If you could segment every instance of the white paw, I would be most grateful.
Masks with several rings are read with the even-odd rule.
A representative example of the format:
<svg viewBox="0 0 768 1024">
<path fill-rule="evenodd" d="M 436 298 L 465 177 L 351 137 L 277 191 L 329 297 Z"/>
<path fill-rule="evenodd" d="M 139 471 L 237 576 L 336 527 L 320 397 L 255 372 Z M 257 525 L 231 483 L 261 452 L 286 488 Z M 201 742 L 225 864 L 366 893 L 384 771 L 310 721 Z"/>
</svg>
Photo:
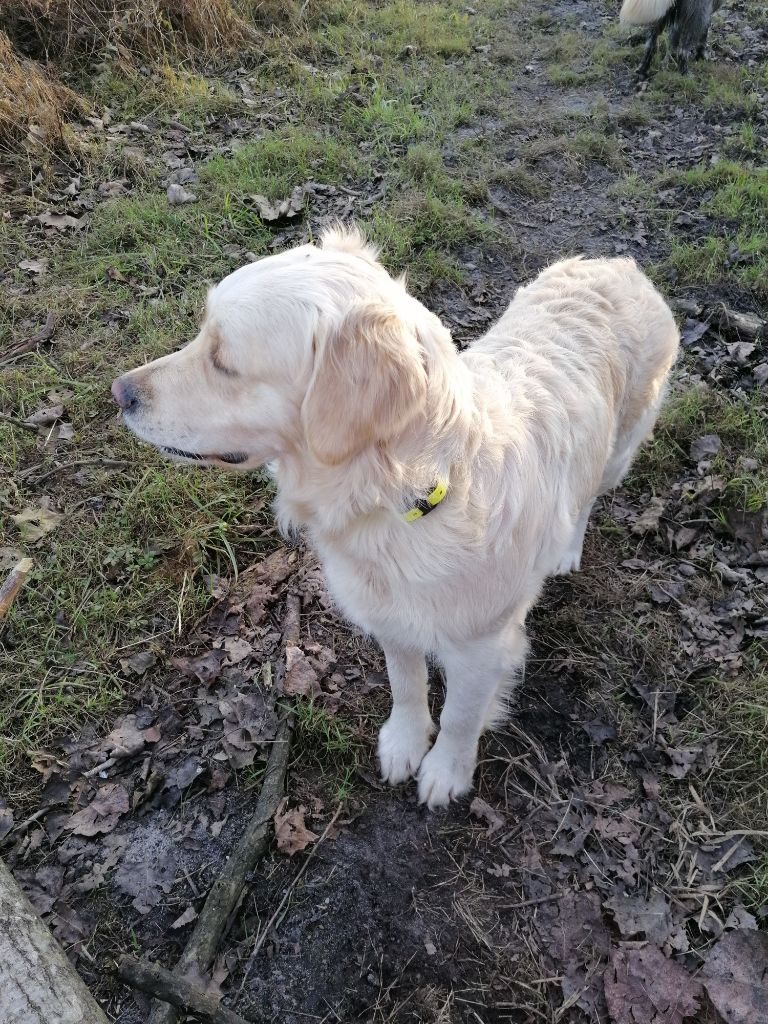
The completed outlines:
<svg viewBox="0 0 768 1024">
<path fill-rule="evenodd" d="M 561 576 L 580 571 L 580 565 L 582 552 L 580 550 L 576 552 L 572 551 L 565 552 L 555 570 L 555 575 Z"/>
<path fill-rule="evenodd" d="M 472 789 L 473 779 L 476 757 L 456 748 L 448 742 L 441 743 L 441 736 L 423 760 L 418 775 L 418 788 L 419 802 L 427 804 L 430 810 L 448 805 L 451 800 L 460 798 Z"/>
<path fill-rule="evenodd" d="M 430 746 L 435 727 L 427 712 L 421 714 L 410 711 L 394 711 L 379 732 L 378 751 L 383 781 L 395 786 L 414 776 Z"/>
</svg>

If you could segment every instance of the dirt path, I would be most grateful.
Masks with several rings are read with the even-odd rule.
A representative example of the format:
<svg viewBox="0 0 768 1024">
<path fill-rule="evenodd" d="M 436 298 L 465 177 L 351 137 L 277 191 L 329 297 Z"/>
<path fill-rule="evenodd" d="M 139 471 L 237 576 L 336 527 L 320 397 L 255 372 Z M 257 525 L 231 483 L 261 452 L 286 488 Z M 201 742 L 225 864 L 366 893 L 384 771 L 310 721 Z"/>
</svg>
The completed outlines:
<svg viewBox="0 0 768 1024">
<path fill-rule="evenodd" d="M 276 850 L 254 878 L 213 973 L 228 1005 L 264 1021 L 466 1022 L 697 1021 L 764 1022 L 757 994 L 744 984 L 737 1004 L 728 983 L 758 977 L 768 899 L 765 831 L 768 694 L 764 665 L 767 622 L 765 338 L 746 339 L 713 319 L 717 304 L 765 316 L 766 197 L 766 21 L 754 2 L 731 2 L 712 30 L 715 61 L 686 80 L 663 68 L 644 95 L 635 95 L 631 71 L 639 56 L 617 34 L 613 6 L 599 1 L 418 8 L 388 3 L 349 39 L 335 20 L 296 41 L 294 56 L 226 76 L 247 100 L 246 109 L 210 106 L 202 116 L 124 108 L 103 157 L 65 200 L 70 169 L 10 200 L 9 324 L 15 341 L 56 307 L 58 347 L 12 364 L 0 395 L 17 455 L 0 483 L 9 513 L 36 508 L 41 537 L 22 536 L 44 568 L 26 606 L 35 621 L 15 619 L 3 637 L 13 674 L 2 721 L 8 769 L 3 854 L 117 1022 L 146 1022 L 149 1007 L 117 983 L 113 963 L 126 950 L 170 963 L 253 805 L 282 689 L 298 694 L 299 727 L 288 804 L 317 836 L 341 801 L 341 826 L 321 847 L 257 959 L 248 954 L 307 853 Z M 631 254 L 653 274 L 680 311 L 686 355 L 665 420 L 625 487 L 595 510 L 581 574 L 551 584 L 530 622 L 531 656 L 510 724 L 484 743 L 477 799 L 433 816 L 416 805 L 413 787 L 385 790 L 377 782 L 373 743 L 388 702 L 379 652 L 338 621 L 307 553 L 277 547 L 263 486 L 172 475 L 125 436 L 103 396 L 112 371 L 189 336 L 205 278 L 304 238 L 335 215 L 367 222 L 393 268 L 411 267 L 419 294 L 465 344 L 493 322 L 521 282 L 566 253 Z M 264 190 L 276 196 L 305 185 L 307 215 L 277 229 L 258 224 L 247 196 Z M 280 678 L 280 621 L 287 588 L 304 598 L 301 659 L 291 681 Z M 69 245 L 35 220 L 45 206 L 83 216 L 90 237 Z M 168 183 L 198 191 L 198 204 L 168 211 Z M 56 280 L 17 266 L 45 248 Z M 17 424 L 46 404 L 66 410 L 31 430 Z M 71 415 L 76 432 L 74 455 L 61 428 Z"/>
</svg>

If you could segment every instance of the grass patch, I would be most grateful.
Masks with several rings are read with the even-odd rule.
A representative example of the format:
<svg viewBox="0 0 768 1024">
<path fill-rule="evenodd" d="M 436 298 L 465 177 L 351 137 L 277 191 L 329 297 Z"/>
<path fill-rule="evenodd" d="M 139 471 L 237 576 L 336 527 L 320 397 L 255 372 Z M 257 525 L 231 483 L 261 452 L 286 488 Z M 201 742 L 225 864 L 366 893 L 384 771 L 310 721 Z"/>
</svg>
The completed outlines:
<svg viewBox="0 0 768 1024">
<path fill-rule="evenodd" d="M 760 394 L 754 393 L 742 399 L 702 385 L 677 393 L 669 398 L 662 411 L 651 442 L 641 448 L 626 484 L 634 490 L 662 492 L 676 476 L 691 464 L 689 450 L 693 441 L 705 434 L 718 434 L 723 446 L 712 461 L 712 472 L 724 477 L 728 481 L 719 504 L 724 508 L 758 510 L 768 503 L 768 414 Z M 757 468 L 746 471 L 739 465 L 745 455 L 757 462 Z"/>
<path fill-rule="evenodd" d="M 44 153 L 50 150 L 66 150 L 77 148 L 75 136 L 66 126 L 67 115 L 85 110 L 85 105 L 70 89 L 48 77 L 35 63 L 15 54 L 8 36 L 0 30 L 0 146 L 10 146 L 21 141 L 33 152 Z"/>
<path fill-rule="evenodd" d="M 329 796 L 338 801 L 346 799 L 354 789 L 357 770 L 365 760 L 365 746 L 362 740 L 345 722 L 309 700 L 299 700 L 295 706 L 295 728 L 294 751 L 301 759 L 303 765 L 316 770 Z"/>
<path fill-rule="evenodd" d="M 753 289 L 760 297 L 768 296 L 768 169 L 722 160 L 713 166 L 699 167 L 665 178 L 665 182 L 681 184 L 697 204 L 700 211 L 721 224 L 720 232 L 693 242 L 672 239 L 670 262 L 683 280 L 715 284 L 730 280 Z"/>
</svg>

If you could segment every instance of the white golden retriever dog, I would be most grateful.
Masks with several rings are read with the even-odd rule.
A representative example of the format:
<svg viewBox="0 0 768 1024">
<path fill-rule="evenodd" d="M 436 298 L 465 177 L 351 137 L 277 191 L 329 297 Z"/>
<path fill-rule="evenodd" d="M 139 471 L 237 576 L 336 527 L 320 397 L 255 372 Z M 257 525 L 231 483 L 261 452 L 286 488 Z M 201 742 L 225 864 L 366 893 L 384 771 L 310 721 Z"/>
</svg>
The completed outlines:
<svg viewBox="0 0 768 1024">
<path fill-rule="evenodd" d="M 278 485 L 277 512 L 282 528 L 303 526 L 322 559 L 331 591 L 345 615 L 382 644 L 394 703 L 378 739 L 383 778 L 395 785 L 417 774 L 419 799 L 435 809 L 471 790 L 480 735 L 498 719 L 526 653 L 525 616 L 548 576 L 578 569 L 587 519 L 596 496 L 617 486 L 655 422 L 679 341 L 674 319 L 663 299 L 631 259 L 571 259 L 555 264 L 518 292 L 504 315 L 487 334 L 460 354 L 443 324 L 382 268 L 375 251 L 354 229 L 326 231 L 319 246 L 304 245 L 238 269 L 210 291 L 202 330 L 190 345 L 116 379 L 112 392 L 133 432 L 177 460 L 248 470 L 270 463 Z M 428 703 L 426 656 L 430 654 L 444 667 L 447 691 L 437 739 Z"/>
</svg>

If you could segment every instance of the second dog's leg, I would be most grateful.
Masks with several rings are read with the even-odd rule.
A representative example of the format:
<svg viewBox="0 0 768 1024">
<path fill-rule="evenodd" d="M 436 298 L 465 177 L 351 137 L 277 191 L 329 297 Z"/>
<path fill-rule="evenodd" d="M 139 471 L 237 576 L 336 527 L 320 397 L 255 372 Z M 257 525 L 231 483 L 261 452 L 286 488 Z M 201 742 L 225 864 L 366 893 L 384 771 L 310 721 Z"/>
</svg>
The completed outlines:
<svg viewBox="0 0 768 1024">
<path fill-rule="evenodd" d="M 511 685 L 514 672 L 523 664 L 526 649 L 525 632 L 521 621 L 511 623 L 499 634 L 453 647 L 441 652 L 446 673 L 446 700 L 440 720 L 440 731 L 432 749 L 423 760 L 418 774 L 420 802 L 425 803 L 432 809 L 447 805 L 450 800 L 462 796 L 471 789 L 480 736 L 492 710 L 492 706 L 504 684 Z"/>
<path fill-rule="evenodd" d="M 428 749 L 435 730 L 428 707 L 427 670 L 425 655 L 421 653 L 388 645 L 384 647 L 387 669 L 393 700 L 392 712 L 380 731 L 378 749 L 383 779 L 393 785 L 400 783 L 414 775 Z"/>
<path fill-rule="evenodd" d="M 656 51 L 657 42 L 663 28 L 663 20 L 661 20 L 650 27 L 646 41 L 643 58 L 637 72 L 639 78 L 645 79 L 648 75 L 652 61 Z"/>
</svg>

